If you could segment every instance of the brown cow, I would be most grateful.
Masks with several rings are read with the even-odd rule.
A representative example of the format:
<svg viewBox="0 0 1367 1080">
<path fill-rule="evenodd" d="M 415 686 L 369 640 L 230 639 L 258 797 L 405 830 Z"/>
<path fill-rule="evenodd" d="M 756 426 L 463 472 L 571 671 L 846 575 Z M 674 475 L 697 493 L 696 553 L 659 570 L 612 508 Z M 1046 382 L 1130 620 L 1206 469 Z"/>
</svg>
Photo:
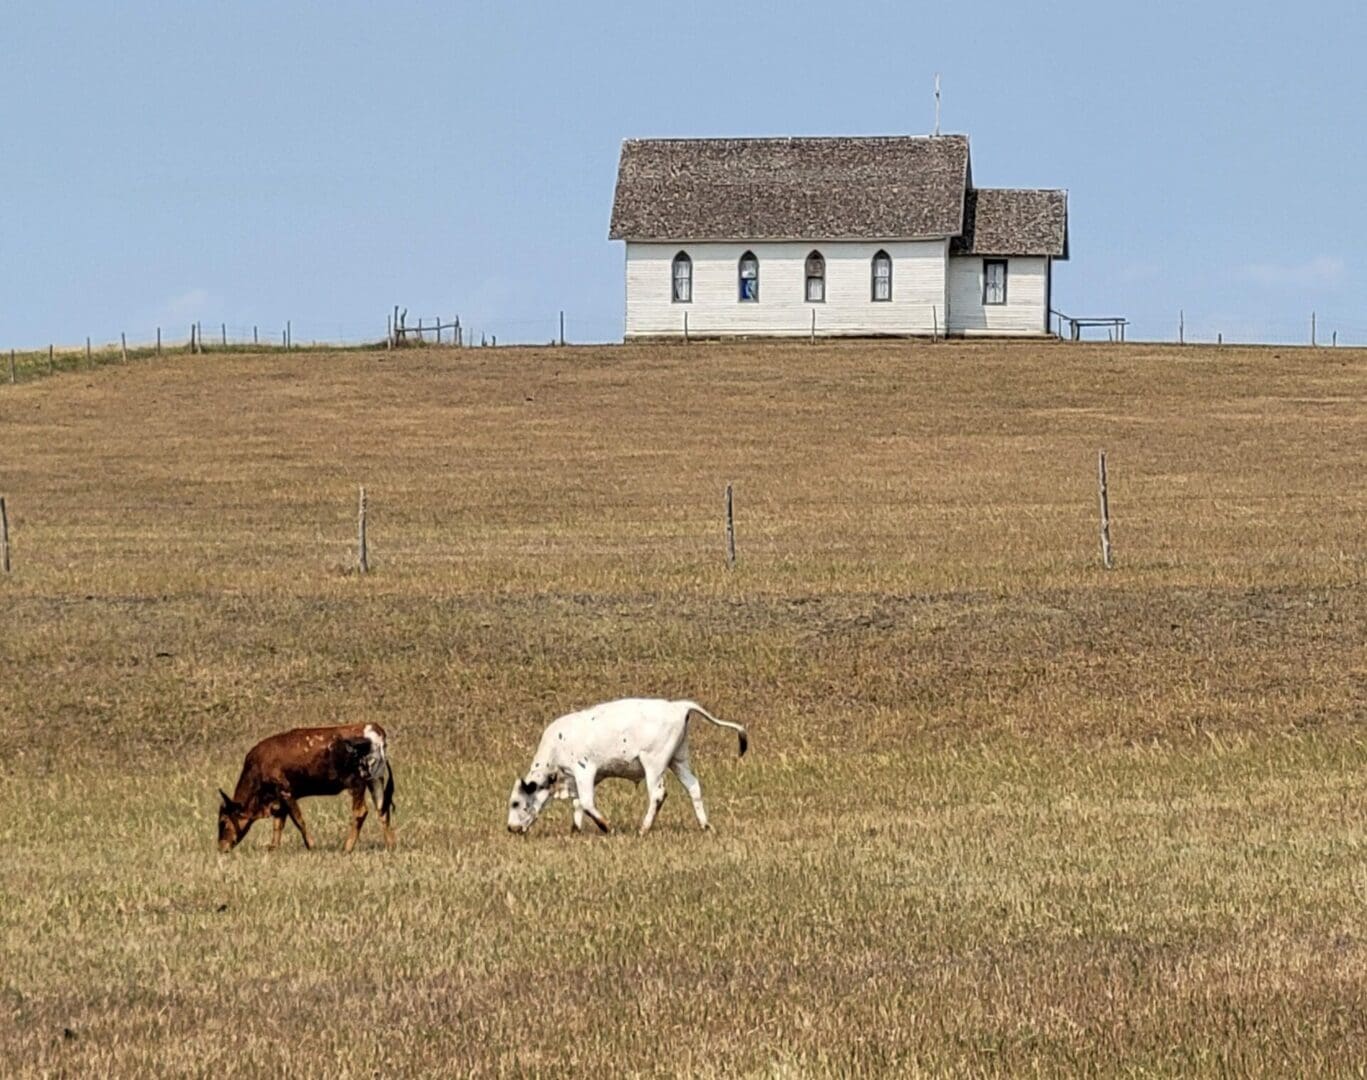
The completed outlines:
<svg viewBox="0 0 1367 1080">
<path fill-rule="evenodd" d="M 298 728 L 266 738 L 249 750 L 232 798 L 220 789 L 221 801 L 218 823 L 219 851 L 228 852 L 242 840 L 255 820 L 271 815 L 275 822 L 270 851 L 279 847 L 286 816 L 298 827 L 307 850 L 314 845 L 297 803 L 299 798 L 349 791 L 352 797 L 352 824 L 343 849 L 351 853 L 367 815 L 366 796 L 367 790 L 380 816 L 386 848 L 393 848 L 395 838 L 390 819 L 393 808 L 394 781 L 386 750 L 386 733 L 378 724 L 357 724 L 332 727 Z"/>
</svg>

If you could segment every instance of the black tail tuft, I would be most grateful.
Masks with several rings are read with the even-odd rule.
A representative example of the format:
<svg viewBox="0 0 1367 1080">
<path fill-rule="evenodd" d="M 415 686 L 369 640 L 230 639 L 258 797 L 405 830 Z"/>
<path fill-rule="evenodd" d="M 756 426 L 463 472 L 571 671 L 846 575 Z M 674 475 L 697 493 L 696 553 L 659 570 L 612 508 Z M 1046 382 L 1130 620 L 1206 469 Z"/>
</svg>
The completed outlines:
<svg viewBox="0 0 1367 1080">
<path fill-rule="evenodd" d="M 739 733 L 739 756 L 744 757 L 748 748 L 748 735 L 743 728 Z"/>
<path fill-rule="evenodd" d="M 381 812 L 392 815 L 395 809 L 394 794 L 395 787 L 394 782 L 394 772 L 392 763 L 386 762 L 387 773 L 381 808 Z"/>
</svg>

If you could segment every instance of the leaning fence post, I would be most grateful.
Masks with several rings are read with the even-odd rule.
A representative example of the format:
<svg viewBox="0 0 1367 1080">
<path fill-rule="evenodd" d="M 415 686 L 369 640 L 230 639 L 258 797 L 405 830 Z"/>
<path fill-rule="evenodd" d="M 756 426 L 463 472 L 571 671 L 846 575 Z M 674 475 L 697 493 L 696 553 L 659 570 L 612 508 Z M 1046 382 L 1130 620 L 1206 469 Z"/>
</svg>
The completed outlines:
<svg viewBox="0 0 1367 1080">
<path fill-rule="evenodd" d="M 734 567 L 736 559 L 733 500 L 733 489 L 732 484 L 728 482 L 725 491 L 725 511 L 727 562 L 728 568 Z"/>
<path fill-rule="evenodd" d="M 358 533 L 358 565 L 359 573 L 363 575 L 369 572 L 367 534 L 367 499 L 365 489 L 362 485 L 359 489 Z"/>
<path fill-rule="evenodd" d="M 11 571 L 8 519 L 5 498 L 0 495 L 0 570 L 7 574 Z"/>
<path fill-rule="evenodd" d="M 1110 523 L 1109 514 L 1106 457 L 1104 450 L 1099 452 L 1098 464 L 1099 472 L 1100 531 L 1102 559 L 1104 568 L 1109 570 L 1113 568 L 1112 549 L 1109 528 Z"/>
</svg>

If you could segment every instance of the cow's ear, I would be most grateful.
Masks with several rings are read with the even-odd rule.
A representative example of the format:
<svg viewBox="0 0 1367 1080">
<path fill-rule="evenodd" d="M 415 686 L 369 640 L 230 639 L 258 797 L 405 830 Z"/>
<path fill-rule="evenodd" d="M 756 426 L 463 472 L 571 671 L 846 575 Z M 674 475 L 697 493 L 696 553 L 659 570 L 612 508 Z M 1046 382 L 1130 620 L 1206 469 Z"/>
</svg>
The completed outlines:
<svg viewBox="0 0 1367 1080">
<path fill-rule="evenodd" d="M 525 779 L 522 779 L 519 783 L 520 788 L 524 794 L 532 794 L 536 789 L 536 784 Z"/>
</svg>

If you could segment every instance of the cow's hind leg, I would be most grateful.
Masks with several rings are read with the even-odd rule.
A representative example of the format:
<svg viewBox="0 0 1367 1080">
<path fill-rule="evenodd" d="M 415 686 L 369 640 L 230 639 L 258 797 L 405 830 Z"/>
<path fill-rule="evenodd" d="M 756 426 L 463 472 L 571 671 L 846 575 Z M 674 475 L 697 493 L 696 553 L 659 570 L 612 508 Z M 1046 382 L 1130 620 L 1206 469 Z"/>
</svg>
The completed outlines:
<svg viewBox="0 0 1367 1080">
<path fill-rule="evenodd" d="M 645 784 L 647 795 L 647 811 L 640 828 L 640 834 L 645 835 L 651 828 L 666 797 L 665 780 L 665 770 L 653 770 L 643 762 L 645 769 Z"/>
<path fill-rule="evenodd" d="M 344 853 L 351 853 L 358 839 L 364 822 L 368 813 L 364 788 L 355 788 L 351 790 L 352 802 L 352 822 L 344 846 Z"/>
<path fill-rule="evenodd" d="M 700 826 L 704 830 L 709 830 L 710 827 L 703 801 L 701 785 L 695 774 L 691 770 L 687 753 L 675 757 L 671 765 L 673 771 L 690 796 L 696 816 Z"/>
</svg>

